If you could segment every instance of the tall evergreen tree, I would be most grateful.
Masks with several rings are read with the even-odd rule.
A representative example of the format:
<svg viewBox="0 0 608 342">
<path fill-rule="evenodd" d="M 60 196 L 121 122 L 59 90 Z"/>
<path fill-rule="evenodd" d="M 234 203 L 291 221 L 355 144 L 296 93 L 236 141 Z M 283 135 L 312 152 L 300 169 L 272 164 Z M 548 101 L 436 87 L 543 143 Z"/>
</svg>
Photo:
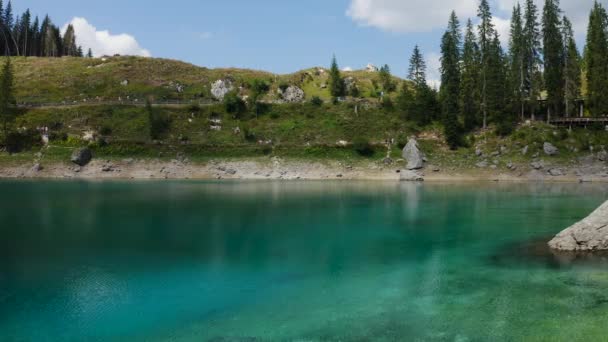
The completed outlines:
<svg viewBox="0 0 608 342">
<path fill-rule="evenodd" d="M 89 48 L 87 54 L 87 58 L 93 58 L 93 53 L 91 48 Z"/>
<path fill-rule="evenodd" d="M 480 19 L 479 28 L 479 39 L 481 63 L 481 106 L 483 126 L 484 130 L 487 126 L 488 120 L 488 75 L 490 70 L 492 42 L 495 30 L 492 21 L 492 16 L 489 4 L 487 0 L 481 0 L 478 10 L 478 16 Z"/>
<path fill-rule="evenodd" d="M 409 62 L 408 79 L 412 81 L 417 86 L 426 85 L 426 64 L 417 44 L 414 48 L 412 55 Z"/>
<path fill-rule="evenodd" d="M 585 60 L 587 84 L 587 93 L 588 107 L 593 117 L 608 114 L 608 83 L 608 39 L 607 35 L 608 25 L 608 15 L 604 7 L 596 1 L 590 14 L 585 53 Z"/>
<path fill-rule="evenodd" d="M 543 29 L 544 78 L 547 93 L 548 113 L 548 119 L 553 115 L 559 116 L 563 113 L 564 95 L 564 75 L 563 71 L 564 65 L 564 58 L 563 39 L 561 29 L 561 11 L 559 8 L 559 0 L 545 0 L 545 4 L 543 12 L 543 19 L 542 23 Z"/>
<path fill-rule="evenodd" d="M 463 120 L 465 130 L 472 130 L 478 124 L 479 108 L 479 79 L 480 75 L 479 68 L 479 49 L 472 21 L 468 19 L 463 46 L 462 59 L 461 94 L 460 95 L 461 109 Z"/>
<path fill-rule="evenodd" d="M 330 75 L 329 86 L 330 92 L 332 97 L 336 98 L 345 96 L 346 90 L 345 84 L 340 72 L 337 61 L 335 55 L 332 59 L 330 70 Z"/>
<path fill-rule="evenodd" d="M 530 117 L 534 120 L 536 111 L 539 107 L 538 100 L 540 96 L 542 84 L 541 63 L 541 44 L 540 25 L 538 19 L 538 10 L 533 0 L 526 0 L 525 6 L 524 41 L 524 87 L 523 95 L 527 100 L 530 113 Z"/>
<path fill-rule="evenodd" d="M 448 145 L 452 148 L 457 148 L 461 143 L 461 129 L 458 117 L 460 111 L 459 98 L 461 85 L 460 56 L 461 44 L 460 27 L 458 19 L 454 11 L 452 12 L 449 21 L 448 28 L 442 37 L 441 50 L 441 84 L 440 97 L 441 101 L 444 127 L 444 132 Z"/>
<path fill-rule="evenodd" d="M 63 51 L 62 55 L 67 56 L 78 56 L 78 48 L 76 44 L 76 38 L 74 29 L 73 25 L 69 24 L 67 27 L 63 37 Z"/>
<path fill-rule="evenodd" d="M 6 146 L 9 132 L 9 124 L 13 117 L 13 111 L 15 103 L 13 92 L 13 70 L 10 58 L 7 58 L 0 74 L 0 119 L 2 122 L 2 127 L 4 135 L 4 142 Z"/>
<path fill-rule="evenodd" d="M 575 102 L 580 96 L 581 84 L 581 60 L 574 36 L 572 25 L 569 19 L 564 16 L 563 20 L 564 54 L 564 90 L 565 112 L 566 116 L 570 116 L 576 113 Z"/>
<path fill-rule="evenodd" d="M 18 45 L 20 50 L 20 54 L 24 56 L 29 56 L 29 51 L 31 35 L 31 15 L 29 9 L 23 13 L 18 26 L 19 33 L 18 36 Z"/>
<path fill-rule="evenodd" d="M 486 98 L 488 115 L 491 120 L 497 124 L 499 133 L 504 135 L 510 133 L 513 123 L 513 111 L 506 108 L 506 101 L 505 96 L 507 87 L 506 76 L 506 69 L 507 65 L 505 56 L 500 43 L 498 33 L 494 30 L 494 35 L 490 43 L 488 54 L 488 66 L 486 79 L 487 81 L 487 93 Z"/>
<path fill-rule="evenodd" d="M 521 10 L 519 3 L 514 7 L 511 22 L 510 38 L 509 47 L 509 97 L 512 104 L 513 110 L 519 110 L 521 119 L 524 120 L 524 102 L 523 98 L 524 88 L 524 47 L 525 41 L 523 27 L 523 22 Z"/>
</svg>

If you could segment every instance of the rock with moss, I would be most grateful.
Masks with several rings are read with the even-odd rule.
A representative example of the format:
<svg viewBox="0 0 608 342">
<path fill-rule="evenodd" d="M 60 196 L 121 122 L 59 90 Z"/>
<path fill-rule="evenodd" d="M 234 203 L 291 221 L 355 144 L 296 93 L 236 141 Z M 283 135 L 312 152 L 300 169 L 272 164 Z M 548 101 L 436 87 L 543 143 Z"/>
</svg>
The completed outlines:
<svg viewBox="0 0 608 342">
<path fill-rule="evenodd" d="M 231 81 L 229 80 L 218 80 L 213 83 L 212 84 L 211 89 L 211 93 L 216 100 L 222 101 L 226 95 L 227 94 L 234 89 Z"/>
<path fill-rule="evenodd" d="M 305 94 L 303 90 L 298 87 L 294 86 L 290 86 L 285 89 L 286 90 L 279 89 L 279 93 L 283 101 L 283 102 L 294 103 L 299 103 L 303 102 L 305 98 Z"/>
<path fill-rule="evenodd" d="M 608 251 L 608 201 L 601 206 L 586 218 L 570 227 L 559 234 L 552 240 L 549 243 L 550 248 L 561 251 L 580 252 Z"/>
</svg>

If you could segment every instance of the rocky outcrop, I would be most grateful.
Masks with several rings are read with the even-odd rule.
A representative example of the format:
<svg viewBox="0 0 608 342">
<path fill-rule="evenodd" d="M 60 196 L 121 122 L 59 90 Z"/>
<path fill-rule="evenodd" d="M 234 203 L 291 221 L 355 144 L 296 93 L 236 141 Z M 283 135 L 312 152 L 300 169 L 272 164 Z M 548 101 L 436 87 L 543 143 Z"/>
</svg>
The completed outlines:
<svg viewBox="0 0 608 342">
<path fill-rule="evenodd" d="M 298 87 L 294 86 L 288 86 L 284 91 L 280 89 L 279 88 L 279 93 L 281 97 L 284 102 L 293 103 L 299 103 L 304 101 L 305 95 L 304 91 Z"/>
<path fill-rule="evenodd" d="M 92 159 L 92 151 L 88 148 L 80 148 L 82 149 L 75 150 L 72 155 L 71 158 L 71 162 L 79 166 L 86 166 Z"/>
<path fill-rule="evenodd" d="M 560 233 L 552 240 L 549 243 L 550 248 L 563 251 L 582 252 L 604 251 L 608 250 L 608 200 L 595 211 L 586 218 Z"/>
<path fill-rule="evenodd" d="M 555 155 L 559 154 L 559 149 L 550 143 L 549 142 L 545 142 L 543 146 L 544 153 L 549 156 L 555 156 Z"/>
<path fill-rule="evenodd" d="M 403 150 L 402 156 L 407 162 L 406 170 L 416 170 L 424 168 L 424 154 L 420 150 L 417 143 L 416 139 L 410 138 L 407 144 Z"/>
<path fill-rule="evenodd" d="M 222 101 L 224 98 L 226 94 L 233 90 L 233 86 L 231 81 L 229 80 L 218 80 L 211 84 L 211 93 L 216 100 Z"/>
</svg>

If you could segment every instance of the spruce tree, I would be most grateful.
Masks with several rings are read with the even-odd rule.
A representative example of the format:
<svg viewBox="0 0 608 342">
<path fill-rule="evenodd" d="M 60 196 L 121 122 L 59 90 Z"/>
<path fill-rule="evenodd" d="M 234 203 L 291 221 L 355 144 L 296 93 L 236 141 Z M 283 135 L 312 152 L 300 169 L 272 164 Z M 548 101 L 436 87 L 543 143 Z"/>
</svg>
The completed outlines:
<svg viewBox="0 0 608 342">
<path fill-rule="evenodd" d="M 524 64 L 524 84 L 523 95 L 527 100 L 531 119 L 535 120 L 535 113 L 539 106 L 538 101 L 540 96 L 542 83 L 541 66 L 541 51 L 540 32 L 538 18 L 538 10 L 533 0 L 526 0 L 525 8 L 524 33 Z"/>
<path fill-rule="evenodd" d="M 91 48 L 89 48 L 87 54 L 87 58 L 93 58 L 93 53 Z"/>
<path fill-rule="evenodd" d="M 478 16 L 480 19 L 478 30 L 479 30 L 479 40 L 481 60 L 481 105 L 483 128 L 487 128 L 488 118 L 488 78 L 490 70 L 492 42 L 495 30 L 492 21 L 492 16 L 489 4 L 487 0 L 481 0 L 478 10 Z"/>
<path fill-rule="evenodd" d="M 519 110 L 521 120 L 524 120 L 524 103 L 523 99 L 524 85 L 524 47 L 525 41 L 524 37 L 522 16 L 521 12 L 521 8 L 519 4 L 514 7 L 511 22 L 511 27 L 509 47 L 509 99 L 513 110 Z"/>
<path fill-rule="evenodd" d="M 394 91 L 395 91 L 395 85 L 393 81 L 390 69 L 390 67 L 386 64 L 380 68 L 378 75 L 381 84 L 384 92 L 388 94 Z"/>
<path fill-rule="evenodd" d="M 0 0 L 0 56 L 5 56 L 6 54 L 7 44 L 4 22 L 3 18 L 4 8 L 3 0 Z"/>
<path fill-rule="evenodd" d="M 559 0 L 545 0 L 545 4 L 543 12 L 543 19 L 542 23 L 543 29 L 544 78 L 547 93 L 548 115 L 548 121 L 552 115 L 559 116 L 562 114 L 564 101 L 564 75 L 563 71 L 564 63 L 564 56 L 563 41 L 561 29 L 561 11 L 559 8 Z"/>
<path fill-rule="evenodd" d="M 335 55 L 332 59 L 330 70 L 330 76 L 329 85 L 330 93 L 332 97 L 337 98 L 345 96 L 346 89 L 345 84 L 340 72 L 337 61 Z"/>
<path fill-rule="evenodd" d="M 608 16 L 606 11 L 602 5 L 596 2 L 590 14 L 585 53 L 585 64 L 586 68 L 588 109 L 590 110 L 592 116 L 600 116 L 608 113 L 608 81 L 608 41 L 607 37 L 608 23 Z"/>
<path fill-rule="evenodd" d="M 461 91 L 460 95 L 461 109 L 465 130 L 469 131 L 475 128 L 478 122 L 479 110 L 479 79 L 480 75 L 479 68 L 479 49 L 472 21 L 468 19 L 464 42 L 462 56 L 462 62 Z"/>
<path fill-rule="evenodd" d="M 9 133 L 9 124 L 13 117 L 13 112 L 15 101 L 13 91 L 13 80 L 14 78 L 12 66 L 10 58 L 7 58 L 0 74 L 0 119 L 2 122 L 2 127 L 4 135 L 4 144 L 6 145 Z"/>
<path fill-rule="evenodd" d="M 564 54 L 564 87 L 565 115 L 569 117 L 576 114 L 577 110 L 574 105 L 576 100 L 580 97 L 581 85 L 581 60 L 574 36 L 572 25 L 569 19 L 564 16 L 563 20 Z"/>
<path fill-rule="evenodd" d="M 442 108 L 444 131 L 448 145 L 453 149 L 458 147 L 461 143 L 461 129 L 458 117 L 458 113 L 460 112 L 459 99 L 461 83 L 460 66 L 460 56 L 461 42 L 459 21 L 454 11 L 452 13 L 449 20 L 448 28 L 442 37 L 441 50 L 441 87 L 440 96 Z"/>
<path fill-rule="evenodd" d="M 489 119 L 496 123 L 498 127 L 498 132 L 502 135 L 510 133 L 513 125 L 513 111 L 506 108 L 506 104 L 505 97 L 507 85 L 506 78 L 506 66 L 505 57 L 499 39 L 498 33 L 495 30 L 493 37 L 490 42 L 487 59 L 488 63 L 486 80 L 487 84 L 487 91 L 486 100 Z"/>
<path fill-rule="evenodd" d="M 426 85 L 426 64 L 417 44 L 414 48 L 412 55 L 409 62 L 408 79 L 412 81 L 417 86 Z"/>
</svg>

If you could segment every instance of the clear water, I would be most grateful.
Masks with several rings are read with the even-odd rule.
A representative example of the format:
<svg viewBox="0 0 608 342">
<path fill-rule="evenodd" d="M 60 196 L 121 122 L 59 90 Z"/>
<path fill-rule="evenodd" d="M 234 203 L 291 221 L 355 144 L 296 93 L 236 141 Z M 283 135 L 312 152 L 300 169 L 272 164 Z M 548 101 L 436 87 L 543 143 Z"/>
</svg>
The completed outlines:
<svg viewBox="0 0 608 342">
<path fill-rule="evenodd" d="M 0 182 L 0 341 L 195 341 L 372 340 L 445 341 L 532 340 L 595 341 L 605 339 L 608 322 L 608 264 L 599 259 L 578 261 L 550 255 L 543 246 L 547 238 L 581 218 L 608 198 L 605 185 L 483 184 L 443 185 L 352 182 L 251 183 L 177 182 Z"/>
</svg>

